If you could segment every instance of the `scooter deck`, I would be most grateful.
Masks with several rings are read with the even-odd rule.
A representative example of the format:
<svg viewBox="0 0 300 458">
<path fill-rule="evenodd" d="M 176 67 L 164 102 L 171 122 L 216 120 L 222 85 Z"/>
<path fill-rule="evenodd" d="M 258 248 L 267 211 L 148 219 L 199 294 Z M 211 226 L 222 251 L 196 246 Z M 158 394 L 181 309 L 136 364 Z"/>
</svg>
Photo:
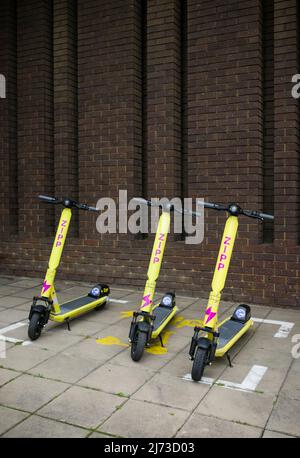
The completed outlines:
<svg viewBox="0 0 300 458">
<path fill-rule="evenodd" d="M 164 328 L 169 322 L 171 320 L 178 310 L 176 306 L 172 307 L 167 307 L 162 305 L 158 305 L 153 311 L 153 315 L 156 317 L 153 324 L 154 325 L 153 330 L 151 336 L 151 338 L 155 338 L 161 333 Z"/>
<path fill-rule="evenodd" d="M 233 319 L 229 318 L 222 322 L 219 328 L 220 335 L 219 337 L 218 344 L 215 356 L 220 357 L 224 355 L 239 339 L 253 324 L 253 320 L 250 319 L 244 323 L 232 320 Z"/>
<path fill-rule="evenodd" d="M 81 314 L 89 311 L 98 306 L 99 306 L 107 301 L 108 296 L 106 296 L 96 299 L 92 297 L 87 295 L 88 296 L 83 296 L 62 304 L 60 306 L 60 312 L 56 314 L 50 313 L 50 320 L 61 322 L 68 318 L 73 318 Z"/>
</svg>

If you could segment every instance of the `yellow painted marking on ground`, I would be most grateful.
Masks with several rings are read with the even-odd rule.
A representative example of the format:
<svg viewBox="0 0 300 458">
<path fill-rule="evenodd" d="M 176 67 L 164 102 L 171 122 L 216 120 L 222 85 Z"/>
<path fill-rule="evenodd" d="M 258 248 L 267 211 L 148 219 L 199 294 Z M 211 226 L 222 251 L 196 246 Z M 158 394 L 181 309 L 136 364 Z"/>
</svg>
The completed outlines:
<svg viewBox="0 0 300 458">
<path fill-rule="evenodd" d="M 123 311 L 119 313 L 121 314 L 121 318 L 131 318 L 133 315 L 133 311 Z"/>
<path fill-rule="evenodd" d="M 167 353 L 167 349 L 165 346 L 167 343 L 170 337 L 170 336 L 174 334 L 174 332 L 170 331 L 164 331 L 162 334 L 162 338 L 164 346 L 165 347 L 162 347 L 159 339 L 158 338 L 155 344 L 149 348 L 144 349 L 147 353 L 159 355 Z"/>
<path fill-rule="evenodd" d="M 126 347 L 130 346 L 129 345 L 122 342 L 119 338 L 112 336 L 107 336 L 107 337 L 96 339 L 96 342 L 102 345 L 116 345 Z"/>
<path fill-rule="evenodd" d="M 176 326 L 176 328 L 188 327 L 195 328 L 193 327 L 198 326 L 202 327 L 203 325 L 203 321 L 201 320 L 196 320 L 182 319 Z"/>
<path fill-rule="evenodd" d="M 184 319 L 184 317 L 179 315 L 180 316 L 175 315 L 172 320 L 171 320 L 169 324 L 173 326 L 177 325 L 180 322 Z"/>
</svg>

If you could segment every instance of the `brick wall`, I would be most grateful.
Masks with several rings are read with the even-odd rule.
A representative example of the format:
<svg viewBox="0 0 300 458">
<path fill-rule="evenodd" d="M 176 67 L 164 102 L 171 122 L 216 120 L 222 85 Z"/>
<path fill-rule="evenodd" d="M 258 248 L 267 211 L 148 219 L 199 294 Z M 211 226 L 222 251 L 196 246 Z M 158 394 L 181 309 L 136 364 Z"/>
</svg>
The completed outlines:
<svg viewBox="0 0 300 458">
<path fill-rule="evenodd" d="M 42 276 L 47 264 L 57 213 L 37 201 L 36 196 L 41 193 L 70 195 L 76 199 L 94 205 L 99 197 L 118 197 L 119 189 L 127 189 L 128 195 L 193 197 L 222 202 L 236 201 L 246 208 L 269 211 L 275 214 L 275 227 L 240 217 L 240 230 L 223 298 L 284 306 L 299 306 L 300 210 L 299 102 L 291 97 L 291 76 L 299 71 L 298 43 L 300 38 L 299 13 L 296 0 L 246 0 L 242 2 L 235 0 L 125 0 L 31 1 L 25 2 L 2 0 L 0 8 L 0 72 L 6 76 L 8 84 L 7 99 L 0 99 L 0 232 L 0 273 Z M 123 234 L 97 234 L 94 214 L 82 212 L 74 216 L 60 271 L 62 277 L 141 287 L 144 283 L 153 236 L 144 238 Z M 201 246 L 187 245 L 179 238 L 170 237 L 158 286 L 196 295 L 205 295 L 209 288 L 224 219 L 223 215 L 206 212 L 205 239 Z"/>
</svg>

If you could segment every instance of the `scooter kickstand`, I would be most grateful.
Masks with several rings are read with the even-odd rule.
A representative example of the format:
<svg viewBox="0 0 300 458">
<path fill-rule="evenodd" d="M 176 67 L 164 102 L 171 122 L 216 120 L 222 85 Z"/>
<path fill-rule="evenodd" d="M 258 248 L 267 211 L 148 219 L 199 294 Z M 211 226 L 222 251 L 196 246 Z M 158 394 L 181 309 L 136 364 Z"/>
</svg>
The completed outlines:
<svg viewBox="0 0 300 458">
<path fill-rule="evenodd" d="M 233 367 L 229 353 L 226 353 L 226 356 L 230 367 Z"/>
<path fill-rule="evenodd" d="M 159 336 L 160 342 L 162 347 L 164 347 L 162 337 L 160 333 Z"/>
<path fill-rule="evenodd" d="M 69 318 L 66 319 L 66 320 L 68 331 L 71 331 L 70 323 L 69 322 Z"/>
</svg>

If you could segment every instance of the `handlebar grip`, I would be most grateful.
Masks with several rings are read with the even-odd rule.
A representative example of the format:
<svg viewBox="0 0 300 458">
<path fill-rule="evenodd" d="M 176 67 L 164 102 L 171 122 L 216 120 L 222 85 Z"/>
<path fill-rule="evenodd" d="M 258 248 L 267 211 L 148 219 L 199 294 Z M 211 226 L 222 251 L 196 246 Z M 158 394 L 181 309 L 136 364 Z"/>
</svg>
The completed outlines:
<svg viewBox="0 0 300 458">
<path fill-rule="evenodd" d="M 262 219 L 272 221 L 274 221 L 274 216 L 269 214 L 261 213 L 259 213 L 259 215 Z"/>
<path fill-rule="evenodd" d="M 45 201 L 49 203 L 57 203 L 58 199 L 53 197 L 43 195 L 39 195 L 38 198 Z"/>
<path fill-rule="evenodd" d="M 96 207 L 88 207 L 87 210 L 96 212 L 100 212 L 99 211 Z"/>
<path fill-rule="evenodd" d="M 203 201 L 204 202 L 198 201 L 197 203 L 204 206 L 204 208 L 208 208 L 220 211 L 226 211 L 228 210 L 228 206 L 220 204 L 207 202 Z"/>
</svg>

